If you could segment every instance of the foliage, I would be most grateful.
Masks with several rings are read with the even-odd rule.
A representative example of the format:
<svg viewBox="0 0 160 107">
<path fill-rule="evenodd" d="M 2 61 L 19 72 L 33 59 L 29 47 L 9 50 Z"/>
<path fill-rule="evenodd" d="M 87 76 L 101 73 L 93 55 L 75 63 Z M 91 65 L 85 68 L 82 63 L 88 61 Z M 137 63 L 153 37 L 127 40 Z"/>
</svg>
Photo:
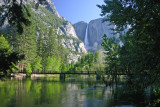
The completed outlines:
<svg viewBox="0 0 160 107">
<path fill-rule="evenodd" d="M 41 72 L 42 71 L 42 67 L 41 60 L 42 62 L 42 57 L 37 56 L 32 64 L 32 69 L 33 71 L 37 71 Z"/>
<path fill-rule="evenodd" d="M 19 56 L 18 53 L 14 52 L 12 52 L 9 46 L 9 44 L 7 40 L 2 36 L 0 38 L 0 71 L 2 75 L 8 75 L 6 74 L 11 73 L 12 69 L 16 67 L 14 66 L 18 61 L 19 60 L 23 58 L 23 56 Z"/>
<path fill-rule="evenodd" d="M 11 44 L 12 50 L 17 52 L 21 55 L 25 55 L 25 57 L 21 62 L 20 60 L 18 65 L 19 67 L 19 71 L 22 72 L 23 72 L 23 69 L 25 69 L 28 63 L 32 63 L 37 55 L 36 36 L 36 31 L 35 26 L 33 22 L 33 19 L 32 18 L 27 16 L 26 14 L 25 17 L 25 18 L 29 20 L 30 21 L 30 25 L 28 26 L 26 26 L 22 24 L 22 26 L 24 30 L 22 34 L 19 34 L 17 31 L 17 30 L 16 26 L 12 26 L 8 29 L 8 33 L 7 36 L 8 40 Z M 28 12 L 32 15 L 31 9 L 27 8 Z M 25 11 L 23 11 L 24 13 L 25 14 Z"/>
<path fill-rule="evenodd" d="M 103 37 L 102 47 L 103 46 L 106 52 L 106 61 L 107 71 L 106 69 L 108 75 L 109 74 L 116 74 L 118 70 L 118 67 L 120 63 L 119 58 L 119 50 L 120 46 L 116 43 L 116 39 L 114 37 L 112 38 L 107 38 L 107 37 L 105 34 Z"/>
<path fill-rule="evenodd" d="M 48 56 L 46 60 L 45 61 L 45 65 L 44 70 L 47 71 L 52 71 L 53 70 L 52 67 L 53 69 L 53 64 L 54 62 L 52 57 Z"/>
<path fill-rule="evenodd" d="M 61 66 L 61 72 L 65 72 L 69 71 L 70 68 L 69 65 L 70 64 L 66 64 L 62 63 Z"/>
<path fill-rule="evenodd" d="M 136 29 L 136 33 L 137 31 L 140 33 L 144 33 L 144 31 L 148 31 L 146 33 L 153 35 L 158 36 L 159 33 L 158 29 L 159 23 L 158 21 L 160 17 L 160 14 L 158 10 L 160 9 L 160 5 L 159 7 L 160 1 L 156 0 L 145 0 L 141 1 L 135 0 L 104 0 L 105 4 L 103 5 L 98 5 L 98 7 L 100 7 L 102 11 L 101 12 L 102 14 L 100 15 L 104 16 L 107 15 L 107 17 L 105 21 L 109 21 L 114 23 L 117 27 L 116 31 L 117 30 L 121 30 L 128 25 L 132 26 L 129 28 L 131 28 L 130 30 L 134 32 Z M 151 34 L 154 30 L 156 32 L 153 34 Z"/>
<path fill-rule="evenodd" d="M 12 66 L 10 66 L 12 73 L 18 73 L 19 71 L 19 67 L 17 65 L 12 62 Z"/>
<path fill-rule="evenodd" d="M 128 78 L 131 83 L 136 85 L 139 87 L 144 87 L 148 86 L 156 81 L 159 75 L 160 59 L 159 55 L 160 53 L 160 44 L 159 39 L 160 33 L 159 29 L 160 21 L 159 23 L 160 18 L 160 14 L 158 10 L 160 9 L 160 1 L 154 0 L 105 0 L 105 5 L 98 5 L 98 7 L 100 7 L 102 11 L 102 16 L 108 15 L 104 21 L 109 21 L 115 24 L 116 26 L 116 31 L 120 32 L 127 28 L 127 26 L 131 26 L 130 27 L 128 31 L 121 39 L 123 40 L 124 44 L 119 50 L 120 51 L 116 54 L 119 54 L 119 58 L 117 59 L 118 63 L 115 65 L 120 64 L 120 65 L 117 70 L 121 73 L 122 71 L 128 75 Z M 114 65 L 114 61 L 106 68 L 114 68 L 110 65 Z M 117 48 L 113 50 L 116 52 Z M 108 51 L 112 53 L 112 50 Z M 103 38 L 106 42 L 108 41 Z M 113 40 L 108 40 L 111 41 Z"/>
<path fill-rule="evenodd" d="M 42 57 L 44 52 L 44 44 L 45 46 L 44 42 L 44 38 L 42 34 L 42 31 L 41 33 L 40 31 L 39 36 L 37 39 L 37 55 Z"/>
<path fill-rule="evenodd" d="M 152 97 L 152 101 L 150 101 L 148 105 L 145 107 L 158 107 L 160 104 L 160 88 L 156 88 L 154 92 L 153 93 Z"/>
<path fill-rule="evenodd" d="M 31 64 L 34 60 L 37 55 L 37 50 L 36 41 L 36 37 L 35 33 L 36 35 L 35 31 L 36 33 L 35 27 L 33 23 L 33 20 L 30 18 L 29 20 L 31 21 L 31 25 L 26 27 L 27 26 L 23 26 L 24 31 L 23 31 L 22 35 L 16 35 L 18 36 L 16 42 L 16 49 L 14 49 L 20 53 L 20 54 L 24 54 L 25 55 L 25 59 L 20 62 L 21 68 L 20 66 L 20 71 L 22 70 L 23 72 L 23 70 L 27 65 L 29 63 Z"/>
<path fill-rule="evenodd" d="M 52 72 L 59 72 L 60 70 L 61 63 L 61 59 L 59 58 L 52 57 L 48 56 L 45 62 L 45 67 L 44 67 L 46 72 L 49 72 L 47 71 Z"/>
<path fill-rule="evenodd" d="M 48 37 L 46 37 L 46 44 L 45 48 L 46 46 L 45 51 L 47 56 L 59 57 L 58 56 L 58 43 L 56 39 L 57 39 L 55 32 L 54 33 L 52 28 L 50 28 L 49 31 Z"/>
<path fill-rule="evenodd" d="M 26 17 L 31 17 L 30 12 L 29 12 L 27 7 L 24 5 L 23 0 L 17 1 L 19 0 L 7 0 L 1 5 L 0 10 L 0 18 L 1 16 L 0 25 L 1 27 L 7 19 L 9 23 L 10 24 L 17 27 L 17 30 L 19 34 L 22 34 L 24 30 L 23 27 L 23 25 L 28 26 L 30 25 L 30 20 L 27 20 L 29 19 L 25 17 L 28 16 Z M 44 1 L 47 1 L 45 0 L 38 0 L 38 1 L 35 5 L 38 9 L 39 4 L 43 4 Z"/>
<path fill-rule="evenodd" d="M 44 68 L 45 72 L 51 71 L 58 72 L 61 70 L 64 71 L 61 69 L 64 64 L 68 63 L 67 60 L 67 56 L 66 58 L 67 53 L 66 49 L 64 49 L 63 45 L 62 45 L 60 37 L 53 31 L 53 28 L 50 28 L 49 31 L 48 36 L 45 37 L 44 40 L 46 43 L 44 43 L 44 54 L 42 56 L 45 58 L 46 57 L 44 64 Z"/>
<path fill-rule="evenodd" d="M 55 63 L 53 65 L 53 71 L 57 71 L 58 73 L 60 71 L 61 63 L 61 58 L 57 57 L 59 58 L 54 58 Z"/>
<path fill-rule="evenodd" d="M 100 53 L 103 53 L 99 51 L 94 54 L 90 52 L 88 52 L 88 54 L 82 56 L 81 59 L 79 59 L 77 63 L 73 66 L 73 64 L 70 65 L 70 71 L 104 71 L 103 64 L 104 66 L 104 61 L 102 61 L 102 59 L 103 55 Z"/>
<path fill-rule="evenodd" d="M 26 18 L 23 11 L 26 11 L 25 14 L 26 12 L 26 15 L 30 17 L 30 14 L 25 6 L 25 5 L 22 4 L 22 2 L 23 1 L 19 1 L 21 2 L 19 5 L 16 0 L 7 0 L 6 3 L 3 4 L 0 9 L 1 11 L 0 10 L 0 15 L 2 18 L 0 21 L 0 25 L 1 27 L 4 23 L 6 19 L 8 20 L 9 24 L 14 25 L 16 25 L 17 29 L 18 27 L 17 31 L 21 34 L 23 33 L 23 29 L 22 25 L 25 24 L 26 26 L 30 25 L 30 21 Z M 5 9 L 5 14 L 4 12 Z"/>
<path fill-rule="evenodd" d="M 31 76 L 32 71 L 31 64 L 28 64 L 26 67 L 26 76 Z"/>
<path fill-rule="evenodd" d="M 34 11 L 40 11 L 37 13 L 38 12 L 33 12 L 32 19 L 33 17 L 34 22 L 37 27 L 37 29 L 40 31 L 44 31 L 41 33 L 48 34 L 48 26 L 52 27 L 53 28 L 55 29 L 53 30 L 57 29 L 57 28 L 62 26 L 62 24 L 66 21 L 62 19 L 61 19 L 57 16 L 47 9 L 43 7 L 40 6 L 37 10 L 35 7 L 35 4 L 33 3 L 31 3 L 31 8 L 34 9 L 36 10 Z"/>
<path fill-rule="evenodd" d="M 2 34 L 0 38 L 0 42 L 1 46 L 0 44 L 0 49 L 4 49 L 8 50 L 8 54 L 9 53 L 11 52 L 10 47 L 8 42 L 3 36 Z"/>
</svg>

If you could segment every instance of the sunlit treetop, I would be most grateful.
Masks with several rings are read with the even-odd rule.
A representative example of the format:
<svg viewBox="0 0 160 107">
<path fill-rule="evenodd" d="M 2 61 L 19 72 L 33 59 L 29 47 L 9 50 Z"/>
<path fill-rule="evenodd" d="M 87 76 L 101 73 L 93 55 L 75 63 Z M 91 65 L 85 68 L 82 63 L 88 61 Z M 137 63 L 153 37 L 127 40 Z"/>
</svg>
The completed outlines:
<svg viewBox="0 0 160 107">
<path fill-rule="evenodd" d="M 7 49 L 7 51 L 10 47 L 8 42 L 3 36 L 2 34 L 0 37 L 0 49 Z"/>
</svg>

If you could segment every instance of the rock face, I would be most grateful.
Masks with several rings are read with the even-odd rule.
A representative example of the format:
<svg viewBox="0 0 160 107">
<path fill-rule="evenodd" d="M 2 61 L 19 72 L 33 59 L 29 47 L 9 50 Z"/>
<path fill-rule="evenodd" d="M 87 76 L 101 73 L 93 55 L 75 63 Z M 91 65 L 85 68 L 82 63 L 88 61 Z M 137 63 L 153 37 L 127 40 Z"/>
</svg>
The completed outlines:
<svg viewBox="0 0 160 107">
<path fill-rule="evenodd" d="M 45 2 L 44 0 L 43 6 L 53 13 L 54 14 L 58 16 L 58 17 L 62 19 L 62 18 L 56 9 L 56 7 L 55 7 L 53 2 L 50 0 L 46 0 Z"/>
<path fill-rule="evenodd" d="M 115 35 L 111 34 L 114 32 L 110 29 L 114 29 L 114 24 L 113 26 L 110 22 L 106 22 L 102 23 L 103 19 L 101 18 L 97 19 L 96 19 L 89 22 L 88 27 L 88 35 L 87 33 L 89 45 L 90 49 L 88 49 L 89 51 L 98 50 L 97 48 L 99 47 L 102 42 L 103 38 L 102 40 L 102 37 L 105 33 L 108 37 L 112 37 Z M 77 22 L 79 23 L 74 24 L 74 27 L 77 34 L 79 38 L 80 39 L 85 42 L 84 40 L 86 31 L 86 24 L 87 26 L 86 22 L 85 24 L 81 22 Z"/>
<path fill-rule="evenodd" d="M 62 31 L 65 35 L 73 37 L 78 38 L 74 29 L 74 28 L 70 22 L 66 22 L 66 23 L 62 25 L 61 29 Z"/>
<path fill-rule="evenodd" d="M 102 37 L 105 33 L 107 36 L 108 37 L 114 36 L 112 35 L 113 31 L 112 30 L 110 30 L 114 28 L 113 24 L 112 26 L 111 23 L 107 22 L 102 23 L 103 19 L 101 18 L 99 19 L 93 20 L 89 22 L 88 33 L 89 44 L 90 46 L 94 46 L 95 42 L 96 43 L 100 44 L 102 41 Z"/>
<path fill-rule="evenodd" d="M 86 29 L 87 27 L 87 23 L 82 21 L 80 22 L 79 22 L 73 25 L 77 35 L 80 40 L 84 42 Z"/>
<path fill-rule="evenodd" d="M 70 49 L 71 51 L 81 53 L 85 53 L 86 55 L 87 52 L 84 46 L 84 43 L 82 42 L 80 42 L 75 39 L 68 38 L 67 40 L 67 38 L 63 38 L 62 41 L 62 45 L 66 48 Z"/>
</svg>

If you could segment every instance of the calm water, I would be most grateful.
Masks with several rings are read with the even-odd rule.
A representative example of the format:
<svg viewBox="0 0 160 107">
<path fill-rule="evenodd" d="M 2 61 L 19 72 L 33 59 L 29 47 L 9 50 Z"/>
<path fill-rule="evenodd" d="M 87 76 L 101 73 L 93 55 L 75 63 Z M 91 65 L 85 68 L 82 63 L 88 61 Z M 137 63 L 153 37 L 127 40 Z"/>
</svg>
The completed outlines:
<svg viewBox="0 0 160 107">
<path fill-rule="evenodd" d="M 33 80 L 26 78 L 28 79 L 22 80 L 11 80 L 9 79 L 4 81 L 0 81 L 0 107 L 126 107 L 143 106 L 143 104 L 144 100 L 148 100 L 148 96 L 150 95 L 145 94 L 139 95 L 123 94 L 122 85 L 109 87 L 111 86 L 105 87 L 102 82 L 90 81 L 86 81 L 82 80 L 72 79 L 65 81 L 60 81 L 52 78 L 48 78 L 38 79 Z"/>
</svg>

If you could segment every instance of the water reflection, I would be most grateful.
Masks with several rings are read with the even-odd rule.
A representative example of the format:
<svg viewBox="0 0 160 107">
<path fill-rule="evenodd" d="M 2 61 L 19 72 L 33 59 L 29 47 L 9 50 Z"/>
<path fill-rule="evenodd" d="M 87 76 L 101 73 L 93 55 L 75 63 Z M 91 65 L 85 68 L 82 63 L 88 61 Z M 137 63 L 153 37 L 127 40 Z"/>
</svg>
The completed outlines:
<svg viewBox="0 0 160 107">
<path fill-rule="evenodd" d="M 0 81 L 0 97 L 1 107 L 125 107 L 144 106 L 145 101 L 149 100 L 149 97 L 145 97 L 148 95 L 143 91 L 138 91 L 140 92 L 136 94 L 125 90 L 124 89 L 121 85 L 117 86 L 107 86 L 106 88 L 102 82 L 88 81 L 65 81 L 67 82 L 56 81 L 51 79 L 47 79 L 31 80 L 28 78 L 24 79 L 26 80 L 14 80 Z"/>
</svg>

